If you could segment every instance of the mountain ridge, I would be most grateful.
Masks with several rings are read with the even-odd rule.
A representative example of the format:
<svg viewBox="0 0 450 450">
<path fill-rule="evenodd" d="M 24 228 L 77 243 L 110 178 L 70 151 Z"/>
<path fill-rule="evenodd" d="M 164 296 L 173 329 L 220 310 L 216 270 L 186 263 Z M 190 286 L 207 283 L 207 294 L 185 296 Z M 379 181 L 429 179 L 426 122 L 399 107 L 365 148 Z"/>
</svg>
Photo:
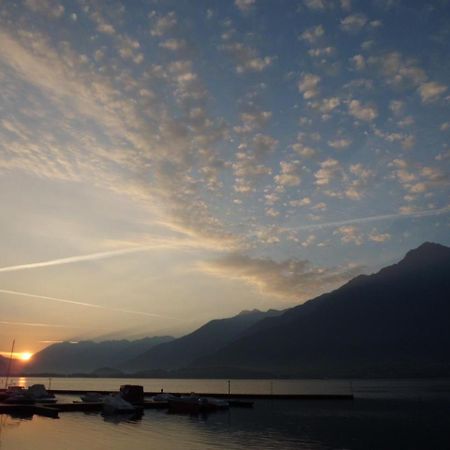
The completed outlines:
<svg viewBox="0 0 450 450">
<path fill-rule="evenodd" d="M 450 348 L 450 332 L 446 330 L 446 318 L 450 316 L 450 248 L 438 244 L 426 243 L 407 253 L 402 260 L 371 275 L 359 276 L 332 292 L 324 294 L 303 304 L 292 308 L 278 317 L 271 319 L 271 326 L 261 330 L 255 330 L 212 355 L 195 361 L 194 366 L 207 368 L 218 366 L 225 366 L 269 370 L 302 376 L 362 375 L 371 371 L 391 375 L 402 372 L 407 375 L 413 370 L 418 371 L 417 363 L 423 364 L 424 374 L 441 370 L 450 373 L 450 353 L 445 349 Z"/>
</svg>

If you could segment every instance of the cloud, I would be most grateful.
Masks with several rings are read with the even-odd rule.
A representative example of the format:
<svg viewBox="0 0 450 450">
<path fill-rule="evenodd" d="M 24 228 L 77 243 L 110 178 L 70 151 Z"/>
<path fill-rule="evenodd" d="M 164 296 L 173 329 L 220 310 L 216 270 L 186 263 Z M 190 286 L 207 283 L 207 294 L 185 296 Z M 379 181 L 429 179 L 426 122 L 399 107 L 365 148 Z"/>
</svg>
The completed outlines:
<svg viewBox="0 0 450 450">
<path fill-rule="evenodd" d="M 352 140 L 347 138 L 336 138 L 336 139 L 328 141 L 328 145 L 333 148 L 336 149 L 342 149 L 346 148 L 352 144 Z"/>
<path fill-rule="evenodd" d="M 21 271 L 22 270 L 28 270 L 84 262 L 101 260 L 131 254 L 151 251 L 157 249 L 185 248 L 185 249 L 197 247 L 197 244 L 193 241 L 183 238 L 179 239 L 157 238 L 158 239 L 152 239 L 150 244 L 114 250 L 74 256 L 43 261 L 22 264 L 10 266 L 0 267 L 0 273 Z"/>
<path fill-rule="evenodd" d="M 380 233 L 376 231 L 378 230 L 372 230 L 370 234 L 368 236 L 369 240 L 374 242 L 381 243 L 386 242 L 386 241 L 391 239 L 391 235 L 388 233 Z"/>
<path fill-rule="evenodd" d="M 320 48 L 315 48 L 308 50 L 308 54 L 312 57 L 317 58 L 324 58 L 333 55 L 335 52 L 335 48 L 330 46 L 326 47 Z"/>
<path fill-rule="evenodd" d="M 321 168 L 314 174 L 315 180 L 316 178 L 315 184 L 319 186 L 329 185 L 331 181 L 340 174 L 342 170 L 339 161 L 330 158 L 324 161 L 319 164 Z"/>
<path fill-rule="evenodd" d="M 186 48 L 187 44 L 185 40 L 181 39 L 171 38 L 159 43 L 159 46 L 168 50 L 173 51 L 178 51 Z"/>
<path fill-rule="evenodd" d="M 340 26 L 343 31 L 350 32 L 356 32 L 361 30 L 367 22 L 367 18 L 364 14 L 360 13 L 356 13 L 351 15 L 350 15 L 341 20 L 341 22 Z"/>
<path fill-rule="evenodd" d="M 257 50 L 238 42 L 225 45 L 222 47 L 230 53 L 236 62 L 236 72 L 239 74 L 243 74 L 247 72 L 261 72 L 271 66 L 275 59 L 275 57 L 267 56 L 260 56 Z"/>
<path fill-rule="evenodd" d="M 320 81 L 320 77 L 316 75 L 310 73 L 306 73 L 301 78 L 298 83 L 298 88 L 301 93 L 303 93 L 303 98 L 308 99 L 315 97 L 318 93 L 318 85 Z"/>
<path fill-rule="evenodd" d="M 132 314 L 158 318 L 173 319 L 173 317 L 162 315 L 150 313 L 142 311 L 137 311 L 126 309 L 104 306 L 96 304 L 89 303 L 70 300 L 40 295 L 10 290 L 0 289 L 0 293 L 11 295 L 21 296 L 26 297 L 52 302 L 67 304 L 78 306 L 91 308 L 100 309 L 122 313 Z"/>
<path fill-rule="evenodd" d="M 308 197 L 303 197 L 305 198 L 290 201 L 289 204 L 294 207 L 298 207 L 310 205 L 311 203 L 311 199 Z"/>
<path fill-rule="evenodd" d="M 378 115 L 377 108 L 373 105 L 368 104 L 364 105 L 358 100 L 353 100 L 349 101 L 348 108 L 350 114 L 357 119 L 369 122 L 373 121 Z"/>
<path fill-rule="evenodd" d="M 236 192 L 247 193 L 254 191 L 254 185 L 259 177 L 272 174 L 272 170 L 259 162 L 258 158 L 254 152 L 248 151 L 245 147 L 241 147 L 236 156 L 236 161 L 232 163 L 232 167 L 235 177 L 234 189 Z"/>
<path fill-rule="evenodd" d="M 364 56 L 360 54 L 356 54 L 358 55 L 355 55 L 349 59 L 350 62 L 356 70 L 360 71 L 365 69 L 366 65 L 366 62 Z"/>
<path fill-rule="evenodd" d="M 56 324 L 36 322 L 23 322 L 9 321 L 5 321 L 1 320 L 0 324 L 10 326 L 28 326 L 33 327 L 56 328 L 79 328 L 79 326 L 75 325 L 68 325 Z M 0 352 L 1 357 L 2 356 L 7 356 L 9 357 L 10 352 Z M 20 352 L 19 354 L 16 355 L 20 355 Z"/>
<path fill-rule="evenodd" d="M 243 125 L 235 126 L 234 131 L 239 134 L 250 133 L 258 129 L 264 128 L 271 118 L 273 114 L 269 111 L 256 111 L 252 112 L 241 113 L 240 117 Z"/>
<path fill-rule="evenodd" d="M 364 167 L 361 163 L 350 165 L 350 174 L 347 174 L 348 181 L 345 190 L 345 196 L 352 200 L 360 200 L 364 195 L 364 190 L 367 186 L 374 175 L 373 171 Z"/>
<path fill-rule="evenodd" d="M 351 9 L 351 0 L 340 0 L 340 5 L 343 10 L 347 11 Z"/>
<path fill-rule="evenodd" d="M 352 243 L 359 246 L 363 243 L 363 237 L 358 228 L 352 225 L 345 225 L 338 228 L 333 234 L 339 234 L 342 242 L 345 243 Z"/>
<path fill-rule="evenodd" d="M 426 210 L 403 210 L 399 213 L 383 214 L 371 216 L 354 218 L 343 220 L 332 221 L 287 228 L 286 231 L 312 230 L 339 227 L 344 225 L 359 224 L 363 224 L 381 221 L 387 221 L 410 218 L 420 218 L 445 215 L 450 213 L 450 206 L 441 208 L 437 208 Z"/>
<path fill-rule="evenodd" d="M 25 5 L 30 9 L 35 12 L 43 13 L 50 18 L 54 19 L 59 18 L 63 15 L 65 10 L 64 6 L 60 4 L 57 0 L 25 0 Z"/>
<path fill-rule="evenodd" d="M 153 36 L 157 36 L 159 37 L 164 35 L 171 30 L 177 25 L 177 18 L 175 12 L 172 11 L 167 14 L 159 17 L 158 16 L 155 22 L 151 29 L 150 34 Z"/>
<path fill-rule="evenodd" d="M 318 102 L 311 103 L 312 107 L 319 110 L 320 112 L 324 114 L 328 114 L 335 110 L 341 103 L 341 100 L 337 97 L 328 97 L 330 98 L 325 98 Z"/>
<path fill-rule="evenodd" d="M 304 158 L 312 158 L 317 153 L 316 150 L 308 146 L 307 146 L 300 142 L 299 142 L 292 144 L 292 148 L 296 153 Z"/>
<path fill-rule="evenodd" d="M 251 146 L 255 153 L 259 158 L 263 157 L 275 150 L 278 144 L 278 140 L 277 140 L 270 136 L 259 133 L 252 138 Z"/>
<path fill-rule="evenodd" d="M 249 11 L 255 6 L 256 0 L 235 0 L 235 4 L 238 9 L 242 12 L 247 12 Z"/>
<path fill-rule="evenodd" d="M 304 5 L 308 8 L 312 10 L 323 10 L 325 9 L 327 0 L 303 0 Z"/>
<path fill-rule="evenodd" d="M 231 254 L 223 258 L 199 264 L 199 269 L 212 275 L 240 280 L 256 287 L 261 293 L 295 301 L 304 301 L 314 296 L 337 287 L 360 273 L 362 267 L 325 268 L 313 266 L 309 261 L 293 259 L 278 262 L 268 258 L 254 258 L 241 254 Z"/>
<path fill-rule="evenodd" d="M 417 61 L 414 59 L 404 57 L 400 52 L 390 52 L 379 56 L 370 56 L 367 60 L 369 64 L 380 68 L 382 74 L 389 84 L 398 86 L 401 85 L 408 85 L 417 86 L 426 81 L 427 76 L 424 70 L 418 66 Z"/>
<path fill-rule="evenodd" d="M 299 174 L 299 170 L 298 161 L 292 162 L 281 161 L 280 164 L 281 169 L 279 174 L 274 177 L 274 180 L 277 185 L 285 187 L 288 186 L 298 186 L 301 180 Z"/>
<path fill-rule="evenodd" d="M 299 37 L 300 40 L 304 40 L 310 44 L 312 44 L 319 40 L 325 33 L 325 31 L 322 25 L 317 25 L 317 26 L 309 28 L 302 33 Z"/>
<path fill-rule="evenodd" d="M 435 82 L 427 82 L 420 85 L 418 89 L 422 102 L 427 103 L 435 101 L 445 92 L 449 89 L 445 85 Z"/>
</svg>

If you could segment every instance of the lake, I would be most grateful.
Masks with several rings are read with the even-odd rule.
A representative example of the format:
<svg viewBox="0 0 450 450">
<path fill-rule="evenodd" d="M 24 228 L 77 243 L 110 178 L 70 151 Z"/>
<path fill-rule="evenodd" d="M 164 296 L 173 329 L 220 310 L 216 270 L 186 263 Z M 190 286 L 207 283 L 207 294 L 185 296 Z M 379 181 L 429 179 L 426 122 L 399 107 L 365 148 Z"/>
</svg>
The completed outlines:
<svg viewBox="0 0 450 450">
<path fill-rule="evenodd" d="M 125 417 L 105 418 L 101 414 L 61 413 L 59 420 L 35 416 L 31 419 L 15 418 L 5 415 L 0 416 L 0 449 L 47 449 L 189 449 L 225 449 L 229 450 L 262 449 L 450 449 L 450 379 L 434 380 L 278 380 L 231 380 L 231 393 L 343 393 L 353 390 L 355 397 L 354 401 L 302 400 L 257 400 L 252 410 L 237 408 L 204 416 L 174 415 L 163 411 L 147 410 L 141 418 Z M 226 393 L 228 388 L 227 380 L 119 379 L 51 378 L 52 389 L 117 390 L 120 384 L 143 384 L 146 391 L 159 391 L 162 387 L 167 392 L 209 392 Z M 28 385 L 39 382 L 49 383 L 49 379 L 27 378 L 15 379 L 16 384 Z M 76 397 L 59 395 L 60 401 L 73 401 Z"/>
</svg>

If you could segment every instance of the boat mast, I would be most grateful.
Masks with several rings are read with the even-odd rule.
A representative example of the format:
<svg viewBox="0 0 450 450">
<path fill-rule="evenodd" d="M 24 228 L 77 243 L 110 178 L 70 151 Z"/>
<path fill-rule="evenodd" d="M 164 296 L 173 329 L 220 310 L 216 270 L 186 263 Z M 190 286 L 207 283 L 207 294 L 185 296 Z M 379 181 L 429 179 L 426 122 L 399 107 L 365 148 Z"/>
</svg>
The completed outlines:
<svg viewBox="0 0 450 450">
<path fill-rule="evenodd" d="M 6 376 L 5 383 L 5 388 L 7 388 L 7 386 L 9 379 L 10 372 L 12 361 L 14 349 L 15 343 L 15 339 L 13 339 L 13 341 L 10 356 L 8 364 Z"/>
</svg>

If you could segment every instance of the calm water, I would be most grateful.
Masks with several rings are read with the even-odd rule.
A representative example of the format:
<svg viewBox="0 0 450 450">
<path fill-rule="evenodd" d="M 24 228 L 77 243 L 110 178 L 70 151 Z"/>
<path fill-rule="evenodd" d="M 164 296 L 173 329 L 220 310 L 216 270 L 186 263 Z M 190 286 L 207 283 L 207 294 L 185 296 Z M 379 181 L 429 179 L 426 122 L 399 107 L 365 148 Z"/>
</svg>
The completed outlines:
<svg viewBox="0 0 450 450">
<path fill-rule="evenodd" d="M 353 380 L 352 385 L 356 397 L 354 401 L 310 401 L 256 400 L 254 410 L 235 409 L 206 416 L 170 415 L 164 411 L 146 410 L 142 418 L 122 417 L 107 420 L 99 414 L 61 413 L 59 419 L 35 417 L 31 420 L 0 416 L 0 449 L 7 449 L 159 449 L 225 449 L 229 450 L 262 449 L 450 449 L 450 380 Z M 143 384 L 148 392 L 162 388 L 166 391 L 227 392 L 227 380 L 154 380 L 94 379 L 54 379 L 50 380 L 54 389 L 117 389 L 119 385 L 128 382 Z M 349 392 L 351 382 L 330 380 L 255 380 L 231 380 L 231 392 L 288 393 Z M 43 381 L 48 385 L 48 379 L 21 378 L 14 380 L 24 385 Z M 60 396 L 60 401 L 71 401 L 76 397 Z"/>
</svg>

